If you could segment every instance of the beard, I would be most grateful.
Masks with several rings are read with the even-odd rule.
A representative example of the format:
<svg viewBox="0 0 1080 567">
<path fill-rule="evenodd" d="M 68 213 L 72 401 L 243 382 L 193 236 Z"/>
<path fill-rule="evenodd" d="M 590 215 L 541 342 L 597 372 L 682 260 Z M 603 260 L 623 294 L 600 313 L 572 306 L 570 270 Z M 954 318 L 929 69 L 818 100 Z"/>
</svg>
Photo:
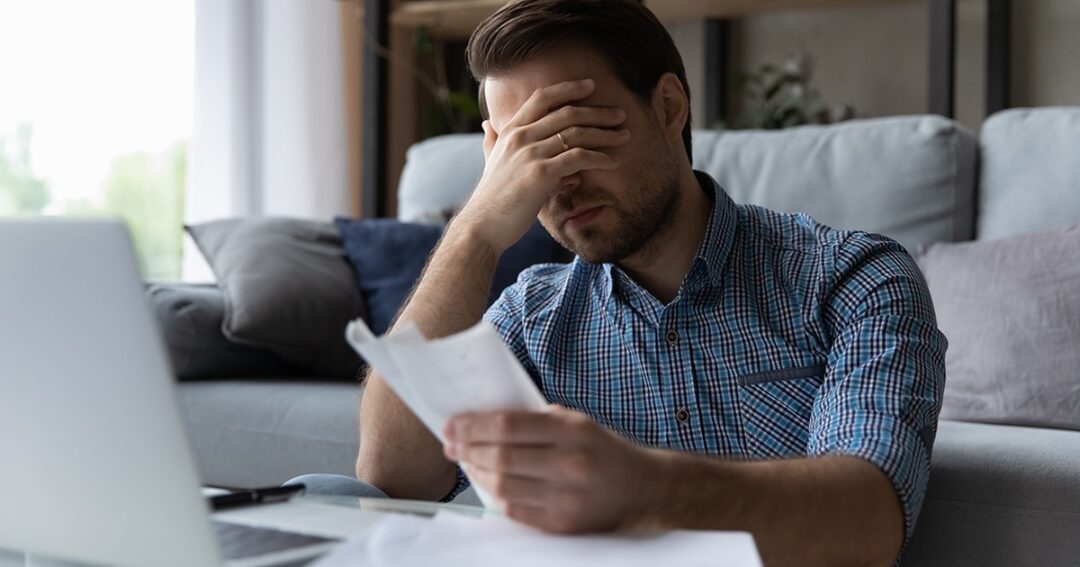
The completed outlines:
<svg viewBox="0 0 1080 567">
<path fill-rule="evenodd" d="M 588 224 L 571 233 L 564 226 L 546 227 L 555 240 L 585 261 L 591 263 L 617 263 L 639 253 L 647 257 L 658 252 L 649 248 L 673 226 L 680 197 L 679 178 L 675 160 L 659 158 L 633 168 L 627 178 L 639 181 L 619 198 L 602 189 L 582 186 L 573 191 L 557 196 L 554 209 L 565 214 L 581 206 L 600 204 L 605 206 L 605 213 L 615 218 Z"/>
</svg>

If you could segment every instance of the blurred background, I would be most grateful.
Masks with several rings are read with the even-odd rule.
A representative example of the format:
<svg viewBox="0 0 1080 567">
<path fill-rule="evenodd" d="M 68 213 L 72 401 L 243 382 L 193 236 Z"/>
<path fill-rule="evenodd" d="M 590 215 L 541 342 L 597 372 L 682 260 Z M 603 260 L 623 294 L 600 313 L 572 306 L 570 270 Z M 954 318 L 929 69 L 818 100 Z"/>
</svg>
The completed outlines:
<svg viewBox="0 0 1080 567">
<path fill-rule="evenodd" d="M 474 86 L 463 63 L 464 40 L 477 21 L 503 3 L 498 0 L 203 0 L 23 2 L 3 0 L 0 9 L 0 215 L 120 215 L 134 233 L 142 269 L 147 279 L 207 279 L 210 273 L 183 235 L 183 224 L 231 216 L 282 215 L 325 220 L 333 216 L 395 216 L 396 185 L 409 145 L 436 134 L 479 129 Z M 1080 105 L 1080 0 L 785 0 L 772 2 L 659 0 L 648 4 L 667 23 L 684 56 L 693 93 L 695 127 L 778 128 L 848 119 L 932 112 L 952 115 L 975 132 L 987 113 L 1005 106 Z"/>
</svg>

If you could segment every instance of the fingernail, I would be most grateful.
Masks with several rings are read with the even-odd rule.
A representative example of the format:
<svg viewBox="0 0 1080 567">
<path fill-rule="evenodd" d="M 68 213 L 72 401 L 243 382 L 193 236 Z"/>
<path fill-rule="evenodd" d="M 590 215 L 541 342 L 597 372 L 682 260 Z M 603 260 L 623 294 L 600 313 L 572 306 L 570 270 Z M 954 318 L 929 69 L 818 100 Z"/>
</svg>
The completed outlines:
<svg viewBox="0 0 1080 567">
<path fill-rule="evenodd" d="M 627 137 L 631 134 L 629 130 L 627 129 L 622 129 L 618 131 L 618 134 L 623 137 Z"/>
<path fill-rule="evenodd" d="M 580 81 L 580 84 L 585 87 L 590 87 L 594 84 L 592 79 L 584 79 Z"/>
</svg>

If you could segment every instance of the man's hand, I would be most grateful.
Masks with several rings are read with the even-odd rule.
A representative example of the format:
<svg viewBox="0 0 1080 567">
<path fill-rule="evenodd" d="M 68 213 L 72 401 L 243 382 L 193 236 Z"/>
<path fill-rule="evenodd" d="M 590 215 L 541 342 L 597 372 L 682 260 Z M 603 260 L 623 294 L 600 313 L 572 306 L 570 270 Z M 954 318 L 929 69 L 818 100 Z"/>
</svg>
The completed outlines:
<svg viewBox="0 0 1080 567">
<path fill-rule="evenodd" d="M 583 414 L 552 405 L 550 412 L 491 412 L 462 414 L 449 421 L 444 432 L 446 438 L 445 455 L 467 468 L 470 478 L 493 496 L 508 517 L 550 532 L 569 533 L 604 531 L 634 526 L 644 518 L 653 502 L 652 496 L 660 485 L 661 463 L 654 451 L 638 447 L 600 426 Z"/>
<path fill-rule="evenodd" d="M 489 120 L 484 122 L 485 169 L 479 183 L 455 221 L 458 227 L 465 223 L 499 254 L 524 235 L 547 199 L 562 185 L 564 179 L 586 170 L 617 168 L 618 162 L 597 149 L 622 145 L 630 139 L 629 130 L 615 128 L 626 121 L 626 113 L 623 109 L 576 106 L 568 104 L 589 96 L 595 88 L 594 81 L 588 79 L 560 83 L 536 90 L 497 134 Z"/>
<path fill-rule="evenodd" d="M 625 144 L 629 139 L 628 131 L 615 129 L 627 120 L 623 109 L 574 106 L 569 103 L 588 97 L 596 87 L 590 80 L 565 82 L 538 89 L 498 131 L 485 122 L 485 171 L 470 200 L 449 226 L 398 319 L 413 321 L 428 338 L 445 337 L 474 325 L 483 315 L 499 257 L 527 231 L 546 201 L 583 170 L 617 168 L 618 162 L 598 149 Z M 455 485 L 455 469 L 443 456 L 439 443 L 375 372 L 368 376 L 360 412 L 361 440 L 356 469 L 357 477 L 375 485 L 394 498 L 440 499 Z"/>
<path fill-rule="evenodd" d="M 576 412 L 553 406 L 549 412 L 488 412 L 457 415 L 445 427 L 444 455 L 461 464 L 474 482 L 490 493 L 508 517 L 553 533 L 576 533 L 618 530 L 627 528 L 736 530 L 751 532 L 766 565 L 884 565 L 894 562 L 903 538 L 903 514 L 891 483 L 876 466 L 860 458 L 842 455 L 760 461 L 739 461 L 636 446 Z"/>
</svg>

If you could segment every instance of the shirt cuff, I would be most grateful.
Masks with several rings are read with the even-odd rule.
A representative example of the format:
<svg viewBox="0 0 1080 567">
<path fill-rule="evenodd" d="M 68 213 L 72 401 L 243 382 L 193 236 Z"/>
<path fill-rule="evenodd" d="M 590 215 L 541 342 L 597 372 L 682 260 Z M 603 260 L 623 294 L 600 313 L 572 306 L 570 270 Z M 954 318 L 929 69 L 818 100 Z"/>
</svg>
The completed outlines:
<svg viewBox="0 0 1080 567">
<path fill-rule="evenodd" d="M 470 482 L 461 467 L 457 465 L 456 470 L 456 475 L 457 481 L 453 489 L 445 496 L 438 501 L 441 503 L 447 503 L 451 501 L 470 486 Z"/>
<path fill-rule="evenodd" d="M 866 426 L 855 431 L 849 430 L 842 434 L 835 430 L 829 432 L 826 442 L 812 451 L 813 455 L 837 454 L 858 457 L 875 465 L 890 480 L 902 508 L 904 519 L 904 549 L 914 532 L 917 519 L 923 503 L 930 472 L 930 449 L 935 431 L 933 425 L 926 431 L 919 432 L 895 416 L 881 415 L 865 416 Z"/>
</svg>

